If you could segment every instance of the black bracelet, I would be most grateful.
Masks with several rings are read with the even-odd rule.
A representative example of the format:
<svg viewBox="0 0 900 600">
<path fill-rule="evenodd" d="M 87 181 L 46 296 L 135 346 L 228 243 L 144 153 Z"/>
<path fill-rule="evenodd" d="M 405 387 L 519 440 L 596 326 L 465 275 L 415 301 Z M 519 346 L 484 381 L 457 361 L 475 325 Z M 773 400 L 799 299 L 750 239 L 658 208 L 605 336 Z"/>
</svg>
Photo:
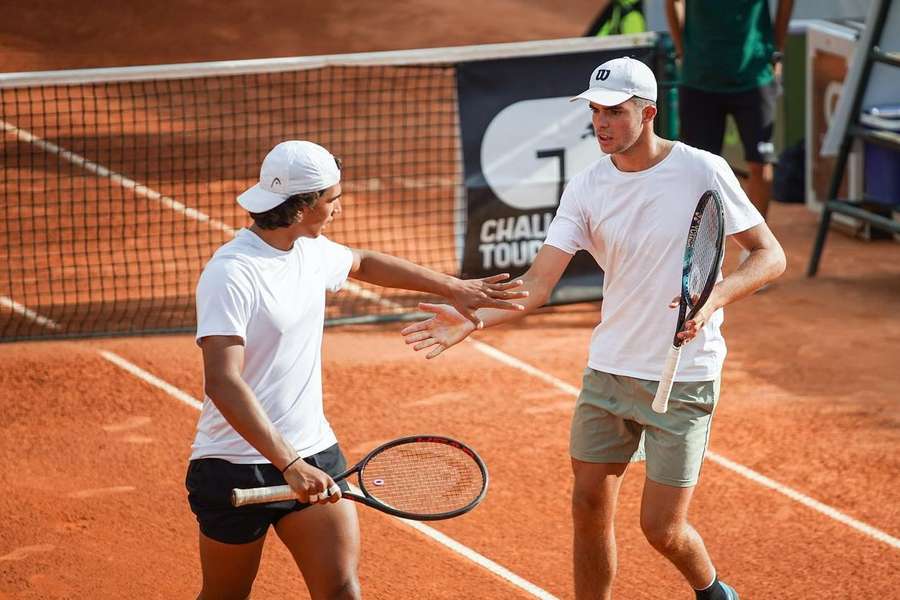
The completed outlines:
<svg viewBox="0 0 900 600">
<path fill-rule="evenodd" d="M 296 457 L 291 461 L 282 469 L 281 468 L 281 473 L 284 474 L 288 468 L 289 468 L 295 463 L 302 458 L 299 455 Z"/>
</svg>

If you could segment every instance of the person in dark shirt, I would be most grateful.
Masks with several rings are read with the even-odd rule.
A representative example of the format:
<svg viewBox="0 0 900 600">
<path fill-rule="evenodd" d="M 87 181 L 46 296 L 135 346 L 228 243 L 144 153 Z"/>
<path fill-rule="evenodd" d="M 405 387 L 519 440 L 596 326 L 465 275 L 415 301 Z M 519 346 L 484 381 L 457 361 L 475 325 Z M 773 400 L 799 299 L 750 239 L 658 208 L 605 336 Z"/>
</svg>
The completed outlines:
<svg viewBox="0 0 900 600">
<path fill-rule="evenodd" d="M 737 125 L 749 171 L 746 189 L 750 199 L 765 218 L 772 193 L 772 135 L 784 43 L 794 0 L 779 0 L 773 28 L 768 0 L 667 0 L 667 16 L 677 56 L 681 59 L 681 85 L 679 96 L 681 139 L 687 144 L 717 154 L 721 153 L 727 116 L 731 114 Z"/>
</svg>

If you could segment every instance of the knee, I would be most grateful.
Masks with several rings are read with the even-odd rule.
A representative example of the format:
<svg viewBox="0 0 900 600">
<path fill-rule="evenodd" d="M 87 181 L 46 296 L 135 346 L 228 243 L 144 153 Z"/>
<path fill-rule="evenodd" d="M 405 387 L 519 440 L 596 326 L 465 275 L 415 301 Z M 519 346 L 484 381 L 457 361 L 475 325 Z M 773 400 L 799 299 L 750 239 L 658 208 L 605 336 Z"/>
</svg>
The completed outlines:
<svg viewBox="0 0 900 600">
<path fill-rule="evenodd" d="M 644 535 L 653 548 L 664 555 L 674 550 L 678 547 L 682 529 L 680 524 L 651 518 L 641 518 L 641 528 Z"/>
<path fill-rule="evenodd" d="M 592 487 L 580 486 L 576 484 L 572 494 L 572 510 L 574 518 L 585 517 L 597 514 L 602 511 L 606 501 L 600 489 L 596 486 Z"/>
</svg>

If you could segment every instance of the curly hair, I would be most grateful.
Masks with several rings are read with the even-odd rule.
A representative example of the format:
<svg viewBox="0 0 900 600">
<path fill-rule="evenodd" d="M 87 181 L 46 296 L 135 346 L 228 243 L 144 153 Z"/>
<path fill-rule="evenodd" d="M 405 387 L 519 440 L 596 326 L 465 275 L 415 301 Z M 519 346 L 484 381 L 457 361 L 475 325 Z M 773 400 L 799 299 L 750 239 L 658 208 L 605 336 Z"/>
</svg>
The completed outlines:
<svg viewBox="0 0 900 600">
<path fill-rule="evenodd" d="M 325 190 L 296 194 L 287 198 L 284 202 L 262 213 L 250 213 L 251 217 L 258 227 L 265 230 L 272 230 L 284 227 L 288 227 L 299 221 L 299 213 L 303 207 L 311 206 L 324 194 Z"/>
</svg>

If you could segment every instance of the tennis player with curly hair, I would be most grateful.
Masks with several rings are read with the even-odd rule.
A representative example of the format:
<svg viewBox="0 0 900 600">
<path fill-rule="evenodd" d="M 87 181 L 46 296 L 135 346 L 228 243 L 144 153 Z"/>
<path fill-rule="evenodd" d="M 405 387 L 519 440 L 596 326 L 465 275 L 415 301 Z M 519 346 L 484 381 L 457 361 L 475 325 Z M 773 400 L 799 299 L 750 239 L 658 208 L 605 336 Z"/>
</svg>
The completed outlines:
<svg viewBox="0 0 900 600">
<path fill-rule="evenodd" d="M 326 291 L 338 291 L 348 277 L 383 286 L 421 291 L 442 296 L 472 319 L 476 308 L 522 309 L 510 300 L 528 295 L 516 289 L 522 281 L 508 281 L 508 275 L 464 281 L 385 254 L 349 248 L 327 239 L 322 232 L 341 212 L 341 163 L 324 148 L 307 141 L 288 141 L 277 145 L 263 160 L 258 183 L 238 197 L 238 204 L 250 213 L 254 223 L 218 249 L 204 269 L 196 289 L 197 321 L 196 339 L 202 351 L 205 395 L 186 478 L 189 502 L 199 524 L 199 551 L 203 577 L 200 599 L 248 598 L 259 566 L 264 541 L 270 525 L 292 553 L 314 600 L 360 598 L 358 577 L 359 533 L 354 503 L 339 501 L 342 487 L 331 478 L 345 470 L 346 462 L 323 410 L 321 360 Z M 294 490 L 297 500 L 233 508 L 230 503 L 231 489 L 286 484 Z"/>
</svg>

